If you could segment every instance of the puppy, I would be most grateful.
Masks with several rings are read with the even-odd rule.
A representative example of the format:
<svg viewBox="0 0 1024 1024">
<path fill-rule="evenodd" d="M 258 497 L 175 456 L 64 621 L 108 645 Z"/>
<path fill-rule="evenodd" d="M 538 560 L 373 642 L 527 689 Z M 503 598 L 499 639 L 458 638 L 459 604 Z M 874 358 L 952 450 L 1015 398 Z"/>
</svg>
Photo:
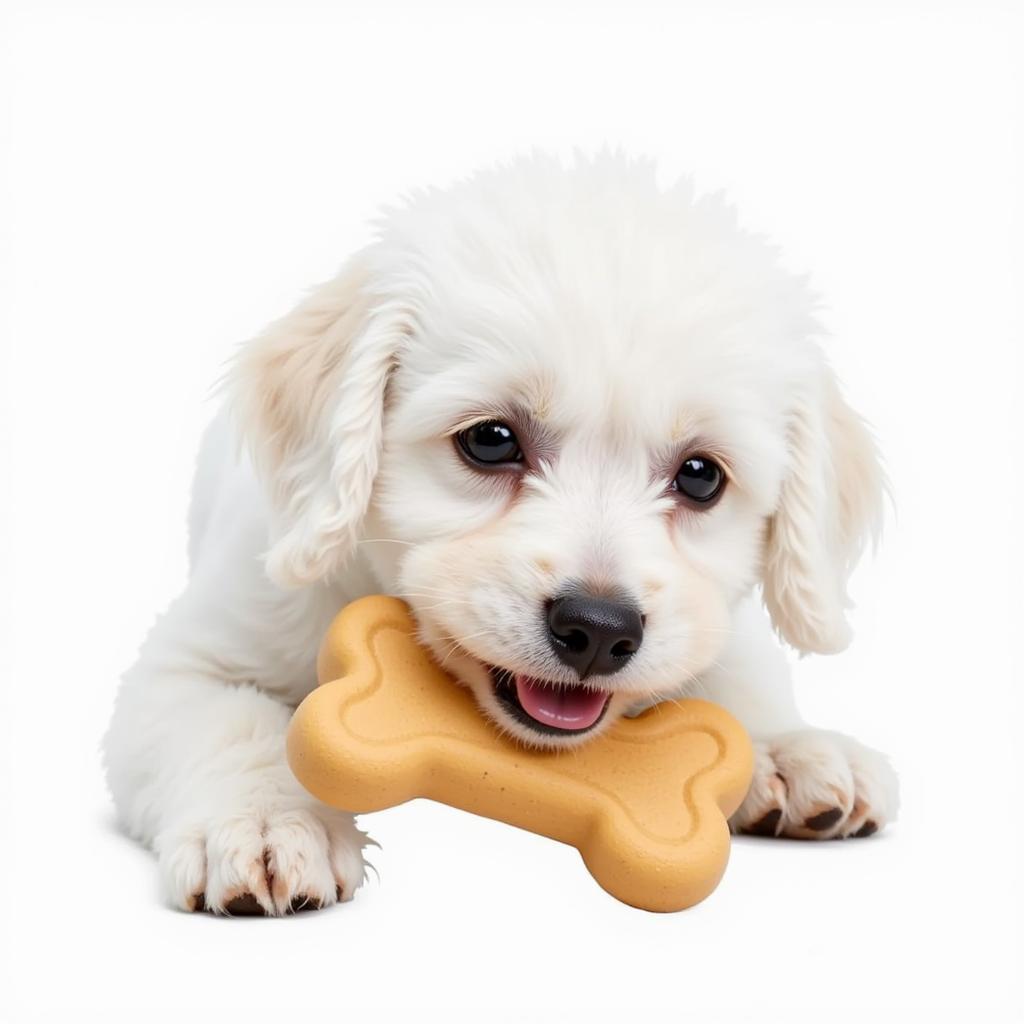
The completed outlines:
<svg viewBox="0 0 1024 1024">
<path fill-rule="evenodd" d="M 481 713 L 525 744 L 559 749 L 587 742 L 619 719 L 658 701 L 690 693 L 722 703 L 743 722 L 755 740 L 757 775 L 731 826 L 738 831 L 813 839 L 870 835 L 894 818 L 897 782 L 884 757 L 843 735 L 807 727 L 795 707 L 787 663 L 770 627 L 800 652 L 834 653 L 847 646 L 845 580 L 879 523 L 883 483 L 873 439 L 844 400 L 818 345 L 811 295 L 717 198 L 695 199 L 687 185 L 661 190 L 650 165 L 605 155 L 566 167 L 540 157 L 484 172 L 447 190 L 422 193 L 383 218 L 377 240 L 239 354 L 229 374 L 227 408 L 211 425 L 200 453 L 190 519 L 189 586 L 154 627 L 121 688 L 104 748 L 109 785 L 125 829 L 156 851 L 166 896 L 176 908 L 275 914 L 350 898 L 363 879 L 366 838 L 350 816 L 321 805 L 298 786 L 285 764 L 283 737 L 292 709 L 313 686 L 318 640 L 341 605 L 373 591 L 397 594 L 412 604 L 424 643 L 475 697 Z"/>
</svg>

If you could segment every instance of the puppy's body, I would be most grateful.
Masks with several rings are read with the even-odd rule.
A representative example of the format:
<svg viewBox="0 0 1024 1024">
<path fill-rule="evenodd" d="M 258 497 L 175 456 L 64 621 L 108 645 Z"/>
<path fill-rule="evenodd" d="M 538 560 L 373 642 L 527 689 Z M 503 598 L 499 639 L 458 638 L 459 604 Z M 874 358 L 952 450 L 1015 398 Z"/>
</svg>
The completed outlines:
<svg viewBox="0 0 1024 1024">
<path fill-rule="evenodd" d="M 758 762 L 754 786 L 732 824 L 738 829 L 810 837 L 867 834 L 893 818 L 896 782 L 883 757 L 842 735 L 806 729 L 794 705 L 787 664 L 756 591 L 760 584 L 777 631 L 802 650 L 839 650 L 848 639 L 842 613 L 845 577 L 877 518 L 881 481 L 871 441 L 839 395 L 819 352 L 804 289 L 718 205 L 656 188 L 650 169 L 607 158 L 566 171 L 540 160 L 481 175 L 446 194 L 425 194 L 388 218 L 379 241 L 243 352 L 233 373 L 233 407 L 249 448 L 240 453 L 226 413 L 214 420 L 200 454 L 190 525 L 191 578 L 187 589 L 154 628 L 121 691 L 107 742 L 108 779 L 125 827 L 157 850 L 166 891 L 177 907 L 224 909 L 246 900 L 277 914 L 306 899 L 324 905 L 351 894 L 363 878 L 363 836 L 348 817 L 302 793 L 284 763 L 283 736 L 291 709 L 313 685 L 317 643 L 338 607 L 366 593 L 394 592 L 414 605 L 424 641 L 476 697 L 482 712 L 526 742 L 555 746 L 585 742 L 621 714 L 687 691 L 720 702 L 742 720 L 756 740 Z"/>
</svg>

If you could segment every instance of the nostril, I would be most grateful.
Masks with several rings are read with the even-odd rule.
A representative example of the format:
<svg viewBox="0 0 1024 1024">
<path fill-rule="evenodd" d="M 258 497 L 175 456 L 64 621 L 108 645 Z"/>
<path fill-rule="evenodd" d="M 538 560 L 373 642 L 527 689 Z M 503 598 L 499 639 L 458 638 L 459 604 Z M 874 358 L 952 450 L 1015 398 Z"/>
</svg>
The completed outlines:
<svg viewBox="0 0 1024 1024">
<path fill-rule="evenodd" d="M 590 643 L 588 636 L 582 631 L 577 629 L 573 629 L 565 633 L 552 630 L 555 637 L 569 648 L 574 653 L 582 653 L 586 650 Z"/>
<path fill-rule="evenodd" d="M 616 658 L 623 658 L 628 657 L 637 652 L 637 644 L 633 641 L 629 639 L 622 639 L 615 643 L 610 650 L 611 655 Z"/>
</svg>

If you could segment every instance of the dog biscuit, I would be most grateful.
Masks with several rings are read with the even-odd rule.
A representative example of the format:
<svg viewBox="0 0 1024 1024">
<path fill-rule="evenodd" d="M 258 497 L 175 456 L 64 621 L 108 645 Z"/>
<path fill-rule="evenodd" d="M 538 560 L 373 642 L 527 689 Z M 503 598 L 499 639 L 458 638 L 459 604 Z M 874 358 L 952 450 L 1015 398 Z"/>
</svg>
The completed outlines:
<svg viewBox="0 0 1024 1024">
<path fill-rule="evenodd" d="M 470 691 L 453 681 L 415 640 L 415 625 L 405 603 L 377 595 L 354 602 L 338 615 L 324 640 L 318 660 L 319 686 L 298 707 L 287 734 L 288 761 L 299 782 L 324 803 L 357 813 L 378 811 L 421 796 L 538 833 L 576 847 L 594 878 L 609 893 L 628 904 L 657 912 L 683 909 L 705 898 L 716 886 L 726 866 L 730 841 L 727 819 L 743 799 L 752 775 L 752 747 L 742 727 L 720 707 L 696 699 L 659 704 L 633 719 L 623 718 L 587 744 L 562 751 L 529 749 L 501 733 L 479 710 Z"/>
</svg>

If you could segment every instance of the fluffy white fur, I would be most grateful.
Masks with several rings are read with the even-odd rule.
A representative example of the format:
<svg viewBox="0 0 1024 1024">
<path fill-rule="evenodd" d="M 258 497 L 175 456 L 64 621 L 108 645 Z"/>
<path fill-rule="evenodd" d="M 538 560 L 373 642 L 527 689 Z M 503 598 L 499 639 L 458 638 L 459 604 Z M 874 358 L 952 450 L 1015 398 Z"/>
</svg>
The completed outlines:
<svg viewBox="0 0 1024 1024">
<path fill-rule="evenodd" d="M 898 785 L 884 757 L 847 737 L 806 727 L 794 705 L 788 667 L 758 595 L 781 637 L 803 652 L 834 652 L 847 645 L 845 580 L 880 516 L 882 480 L 872 439 L 842 398 L 818 345 L 812 298 L 762 241 L 739 229 L 730 210 L 717 198 L 695 199 L 688 184 L 660 190 L 652 166 L 607 156 L 565 167 L 540 157 L 481 173 L 447 191 L 424 192 L 383 216 L 377 240 L 241 352 L 231 372 L 229 410 L 214 420 L 200 454 L 190 523 L 192 574 L 186 590 L 154 627 L 120 692 L 105 748 L 110 787 L 125 828 L 156 850 L 166 894 L 175 907 L 224 911 L 252 903 L 271 915 L 349 897 L 363 880 L 365 838 L 348 815 L 326 808 L 300 790 L 284 762 L 283 736 L 291 709 L 314 685 L 314 654 L 327 623 L 344 603 L 372 591 L 399 594 L 414 606 L 423 638 L 501 727 L 529 742 L 574 743 L 578 738 L 540 739 L 509 718 L 495 698 L 486 663 L 569 683 L 573 672 L 554 658 L 544 640 L 543 603 L 570 580 L 632 594 L 647 617 L 643 645 L 626 667 L 601 682 L 615 690 L 601 727 L 658 699 L 691 692 L 721 702 L 743 721 L 757 742 L 757 775 L 734 828 L 815 839 L 869 833 L 895 816 Z M 452 436 L 475 420 L 516 417 L 543 439 L 542 453 L 517 479 L 474 471 L 457 455 Z M 730 477 L 722 499 L 706 512 L 683 508 L 667 488 L 685 454 L 696 448 L 719 459 Z"/>
</svg>

